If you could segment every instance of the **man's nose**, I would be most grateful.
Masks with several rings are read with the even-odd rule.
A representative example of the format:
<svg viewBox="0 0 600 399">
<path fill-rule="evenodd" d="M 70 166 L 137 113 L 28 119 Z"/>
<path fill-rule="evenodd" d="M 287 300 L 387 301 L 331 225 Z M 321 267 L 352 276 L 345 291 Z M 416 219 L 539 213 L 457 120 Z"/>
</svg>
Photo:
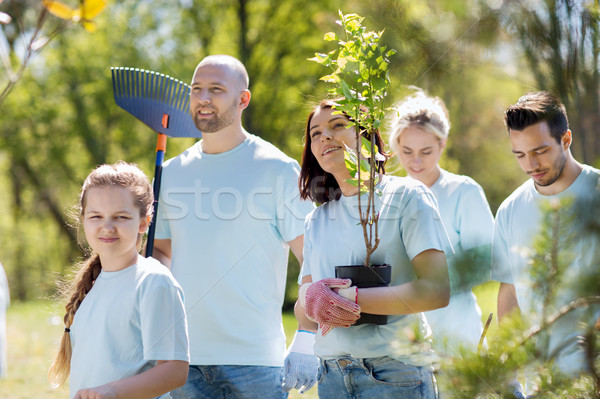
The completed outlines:
<svg viewBox="0 0 600 399">
<path fill-rule="evenodd" d="M 211 101 L 210 93 L 206 90 L 200 90 L 193 93 L 193 96 L 195 100 L 203 103 L 207 103 Z"/>
<path fill-rule="evenodd" d="M 528 161 L 530 170 L 534 170 L 538 168 L 539 167 L 539 163 L 537 157 L 535 156 L 528 156 Z"/>
</svg>

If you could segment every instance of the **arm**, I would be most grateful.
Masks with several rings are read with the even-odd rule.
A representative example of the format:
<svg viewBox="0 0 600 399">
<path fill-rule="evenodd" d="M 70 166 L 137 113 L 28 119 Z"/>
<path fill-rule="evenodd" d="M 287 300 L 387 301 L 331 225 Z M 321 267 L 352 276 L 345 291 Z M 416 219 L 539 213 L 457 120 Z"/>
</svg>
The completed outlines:
<svg viewBox="0 0 600 399">
<path fill-rule="evenodd" d="M 518 302 L 515 289 L 514 284 L 504 283 L 500 283 L 498 295 L 498 301 L 497 305 L 498 319 L 500 324 L 506 316 L 509 316 L 516 311 L 516 312 L 520 313 Z"/>
<path fill-rule="evenodd" d="M 316 332 L 318 325 L 307 318 L 306 314 L 298 301 L 296 301 L 294 308 L 294 313 L 296 318 L 298 322 L 298 330 L 305 330 L 313 332 Z M 301 266 L 303 262 L 303 250 L 304 236 L 300 235 L 293 240 L 288 242 L 290 248 L 297 259 Z M 302 284 L 309 282 L 312 282 L 312 276 L 305 276 L 302 280 Z"/>
<path fill-rule="evenodd" d="M 299 300 L 297 300 L 294 307 L 294 313 L 298 323 L 298 327 L 284 360 L 284 377 L 282 385 L 283 390 L 287 392 L 293 389 L 298 389 L 300 393 L 303 393 L 311 388 L 316 382 L 318 367 L 318 361 L 313 352 L 314 339 L 318 328 L 317 324 L 308 319 L 301 305 Z M 303 236 L 296 237 L 296 239 L 289 243 L 292 251 L 302 265 L 302 252 Z M 313 281 L 311 276 L 305 276 L 302 280 L 303 284 Z"/>
<path fill-rule="evenodd" d="M 156 366 L 142 373 L 97 387 L 79 390 L 73 399 L 95 399 L 106 398 L 117 399 L 121 398 L 134 399 L 148 399 L 156 397 L 184 385 L 188 374 L 188 362 L 175 360 L 168 361 L 158 361 Z"/>
<path fill-rule="evenodd" d="M 297 300 L 294 307 L 294 313 L 298 322 L 298 330 L 305 330 L 310 331 L 316 333 L 318 329 L 318 324 L 312 321 L 307 317 L 305 312 L 301 305 L 299 300 Z M 309 276 L 304 276 L 302 280 L 302 284 L 308 283 L 312 283 L 312 275 L 307 275 Z"/>
<path fill-rule="evenodd" d="M 438 250 L 431 249 L 422 252 L 413 258 L 412 263 L 417 276 L 416 280 L 396 286 L 388 287 L 366 288 L 358 290 L 358 304 L 363 312 L 374 314 L 406 314 L 417 313 L 444 307 L 448 305 L 450 294 L 449 280 L 445 253 Z"/>
<path fill-rule="evenodd" d="M 168 268 L 171 269 L 171 259 L 172 255 L 171 246 L 171 239 L 155 239 L 154 243 L 153 252 L 152 256 Z"/>
<path fill-rule="evenodd" d="M 493 238 L 494 220 L 483 189 L 473 181 L 473 185 L 465 185 L 465 194 L 459 199 L 460 203 L 458 217 L 459 245 L 463 252 L 457 252 L 454 264 L 455 270 L 461 278 L 458 287 L 451 287 L 460 291 L 469 291 L 475 286 L 489 281 L 491 276 L 491 245 Z"/>
</svg>

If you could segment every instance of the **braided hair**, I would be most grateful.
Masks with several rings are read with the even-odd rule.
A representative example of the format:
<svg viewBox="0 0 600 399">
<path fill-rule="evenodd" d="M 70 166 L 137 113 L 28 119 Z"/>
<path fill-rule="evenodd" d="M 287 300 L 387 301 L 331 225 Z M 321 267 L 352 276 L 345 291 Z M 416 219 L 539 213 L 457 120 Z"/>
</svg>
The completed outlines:
<svg viewBox="0 0 600 399">
<path fill-rule="evenodd" d="M 71 347 L 70 330 L 77 310 L 93 286 L 102 269 L 100 258 L 98 254 L 92 251 L 89 257 L 81 263 L 71 283 L 63 290 L 66 300 L 64 320 L 65 328 L 61 341 L 59 351 L 49 370 L 49 378 L 54 386 L 61 386 L 68 378 L 70 373 Z M 86 195 L 90 188 L 105 187 L 122 187 L 130 190 L 133 195 L 135 207 L 139 209 L 141 218 L 145 218 L 152 214 L 153 193 L 152 188 L 145 174 L 135 165 L 120 161 L 111 165 L 102 165 L 93 170 L 84 182 L 79 199 L 78 209 L 80 218 L 85 213 Z M 141 247 L 141 234 L 138 238 L 138 251 Z"/>
</svg>

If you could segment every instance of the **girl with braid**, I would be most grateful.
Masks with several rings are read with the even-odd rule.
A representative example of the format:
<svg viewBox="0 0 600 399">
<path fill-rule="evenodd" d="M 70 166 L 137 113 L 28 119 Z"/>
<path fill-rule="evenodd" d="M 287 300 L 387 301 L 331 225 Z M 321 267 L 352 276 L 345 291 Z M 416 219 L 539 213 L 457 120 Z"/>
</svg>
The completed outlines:
<svg viewBox="0 0 600 399">
<path fill-rule="evenodd" d="M 142 257 L 139 253 L 142 237 L 151 220 L 153 196 L 151 186 L 143 172 L 135 165 L 119 162 L 112 165 L 103 165 L 95 169 L 84 182 L 79 201 L 80 215 L 87 242 L 91 248 L 91 255 L 81 266 L 67 293 L 66 313 L 64 317 L 65 328 L 59 352 L 49 371 L 50 380 L 57 386 L 70 379 L 70 398 L 80 399 L 97 398 L 155 398 L 184 384 L 188 373 L 189 356 L 187 326 L 182 290 L 167 268 L 154 259 Z"/>
</svg>

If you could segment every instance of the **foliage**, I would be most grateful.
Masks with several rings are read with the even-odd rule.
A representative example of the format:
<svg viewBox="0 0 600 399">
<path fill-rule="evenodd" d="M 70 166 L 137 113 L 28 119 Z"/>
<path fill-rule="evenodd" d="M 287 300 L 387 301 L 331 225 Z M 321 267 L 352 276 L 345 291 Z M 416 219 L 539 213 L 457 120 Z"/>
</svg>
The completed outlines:
<svg viewBox="0 0 600 399">
<path fill-rule="evenodd" d="M 72 8 L 68 5 L 57 0 L 43 0 L 44 7 L 52 14 L 62 19 L 76 23 L 80 23 L 87 31 L 91 33 L 95 32 L 97 28 L 96 24 L 93 20 L 99 13 L 103 11 L 107 4 L 105 0 L 81 0 L 79 6 L 75 8 Z"/>
<path fill-rule="evenodd" d="M 125 0 L 111 3 L 94 20 L 98 29 L 91 35 L 83 27 L 47 14 L 42 37 L 50 38 L 57 27 L 64 29 L 41 51 L 34 51 L 22 78 L 1 106 L 0 143 L 0 226 L 0 259 L 6 268 L 14 299 L 27 300 L 53 294 L 54 280 L 81 256 L 69 211 L 76 200 L 81 181 L 97 163 L 122 159 L 137 163 L 148 175 L 152 175 L 156 135 L 114 104 L 110 82 L 109 66 L 130 66 L 163 72 L 186 82 L 190 78 L 198 61 L 205 55 L 222 53 L 236 55 L 245 62 L 251 79 L 252 102 L 244 112 L 244 128 L 268 140 L 298 160 L 302 150 L 301 137 L 307 115 L 316 100 L 322 98 L 327 88 L 317 84 L 323 66 L 303 61 L 322 45 L 322 33 L 330 30 L 337 17 L 338 2 L 330 0 L 306 1 L 301 8 L 293 0 L 205 0 L 200 8 L 192 0 L 168 1 L 145 1 Z M 480 10 L 455 2 L 414 2 L 406 0 L 352 0 L 345 4 L 386 30 L 381 43 L 399 51 L 390 58 L 390 76 L 395 84 L 390 90 L 390 98 L 403 96 L 403 84 L 416 84 L 443 98 L 448 106 L 453 124 L 450 140 L 442 162 L 447 169 L 474 177 L 484 188 L 493 209 L 525 178 L 512 156 L 501 117 L 504 108 L 524 91 L 523 77 L 516 78 L 506 71 L 507 59 L 498 56 L 490 38 L 496 31 L 492 21 Z M 13 16 L 13 22 L 1 26 L 12 65 L 16 71 L 42 8 L 40 0 L 2 1 L 0 11 Z M 168 141 L 166 158 L 173 157 L 194 142 L 187 138 Z M 296 286 L 297 267 L 290 256 L 289 287 Z M 289 290 L 285 306 L 294 305 L 293 289 Z M 62 0 L 75 10 L 80 0 Z M 394 164 L 387 163 L 386 172 L 393 171 Z M 0 73 L 1 85 L 9 75 Z M 522 76 L 527 67 L 518 65 Z"/>
<path fill-rule="evenodd" d="M 531 397 L 556 398 L 596 398 L 600 396 L 600 379 L 597 374 L 600 363 L 600 322 L 597 318 L 600 307 L 600 290 L 597 283 L 600 279 L 599 249 L 600 236 L 596 230 L 594 234 L 586 226 L 597 225 L 599 220 L 596 210 L 590 215 L 583 206 L 593 202 L 598 203 L 600 191 L 586 198 L 575 201 L 551 202 L 543 207 L 544 218 L 539 234 L 535 239 L 530 258 L 530 277 L 537 306 L 535 311 L 523 317 L 516 315 L 507 321 L 503 320 L 498 333 L 488 337 L 489 349 L 480 354 L 464 351 L 461 357 L 446 359 L 442 365 L 443 370 L 442 389 L 452 393 L 452 397 L 463 398 L 487 397 L 492 398 L 511 397 L 512 388 L 509 383 L 518 376 L 537 392 Z M 581 331 L 579 343 L 585 350 L 590 372 L 577 377 L 568 377 L 560 373 L 552 364 L 557 353 L 547 354 L 548 337 L 558 328 Z M 581 257 L 578 262 L 585 262 L 585 267 L 575 268 L 573 261 L 576 256 Z"/>
<path fill-rule="evenodd" d="M 67 5 L 55 0 L 43 0 L 43 7 L 39 9 L 38 15 L 31 33 L 22 32 L 23 36 L 29 36 L 25 45 L 24 53 L 16 71 L 11 58 L 4 46 L 0 46 L 0 58 L 7 77 L 6 85 L 0 94 L 0 106 L 18 81 L 22 78 L 24 72 L 32 56 L 40 51 L 49 44 L 51 40 L 64 31 L 69 23 L 60 23 L 51 28 L 46 37 L 44 33 L 47 20 L 48 12 L 56 15 L 65 20 L 82 24 L 90 32 L 94 32 L 97 26 L 93 20 L 105 8 L 106 4 L 104 0 L 81 0 L 78 8 L 72 9 Z M 17 22 L 22 27 L 21 13 L 26 11 L 26 4 L 12 3 L 9 12 L 0 12 L 0 23 L 7 25 L 14 21 L 11 14 L 18 15 Z"/>
<path fill-rule="evenodd" d="M 433 1 L 419 2 L 404 0 L 365 0 L 355 6 L 358 12 L 386 29 L 382 42 L 390 48 L 397 50 L 397 54 L 391 57 L 390 74 L 393 84 L 390 88 L 389 101 L 393 103 L 409 94 L 409 86 L 418 86 L 431 94 L 443 99 L 449 111 L 451 126 L 449 139 L 439 165 L 450 172 L 468 175 L 483 186 L 493 213 L 512 190 L 519 186 L 525 178 L 511 152 L 509 139 L 502 117 L 507 105 L 513 103 L 531 85 L 527 65 L 522 65 L 521 60 L 509 56 L 516 50 L 503 32 L 494 14 L 482 7 L 466 6 L 464 2 Z M 386 163 L 386 173 L 405 174 L 395 156 Z M 390 130 L 386 123 L 382 132 L 386 133 Z"/>
<path fill-rule="evenodd" d="M 354 126 L 356 133 L 356 149 L 346 148 L 345 153 L 346 166 L 352 178 L 346 181 L 359 189 L 359 194 L 368 193 L 366 211 L 361 206 L 361 195 L 358 196 L 358 207 L 366 245 L 365 266 L 371 266 L 370 257 L 379 244 L 378 229 L 378 214 L 374 206 L 376 191 L 375 187 L 378 176 L 377 162 L 381 156 L 373 136 L 378 133 L 387 110 L 385 103 L 390 82 L 388 69 L 390 56 L 394 54 L 394 50 L 386 50 L 386 46 L 380 45 L 380 38 L 383 32 L 368 31 L 361 25 L 363 18 L 356 14 L 344 15 L 340 9 L 338 24 L 342 26 L 346 37 L 339 39 L 334 32 L 325 33 L 324 40 L 329 41 L 338 41 L 339 46 L 327 54 L 317 53 L 315 57 L 309 59 L 332 69 L 334 73 L 321 77 L 323 81 L 334 84 L 329 93 L 342 98 L 336 101 L 336 111 L 344 113 L 350 117 L 348 128 Z"/>
<path fill-rule="evenodd" d="M 529 68 L 533 74 L 537 88 L 547 90 L 557 95 L 566 106 L 571 129 L 579 140 L 574 141 L 575 154 L 586 163 L 591 164 L 600 158 L 600 139 L 597 133 L 600 129 L 600 38 L 600 5 L 597 1 L 547 0 L 522 2 L 506 2 L 492 13 L 518 43 Z"/>
</svg>

